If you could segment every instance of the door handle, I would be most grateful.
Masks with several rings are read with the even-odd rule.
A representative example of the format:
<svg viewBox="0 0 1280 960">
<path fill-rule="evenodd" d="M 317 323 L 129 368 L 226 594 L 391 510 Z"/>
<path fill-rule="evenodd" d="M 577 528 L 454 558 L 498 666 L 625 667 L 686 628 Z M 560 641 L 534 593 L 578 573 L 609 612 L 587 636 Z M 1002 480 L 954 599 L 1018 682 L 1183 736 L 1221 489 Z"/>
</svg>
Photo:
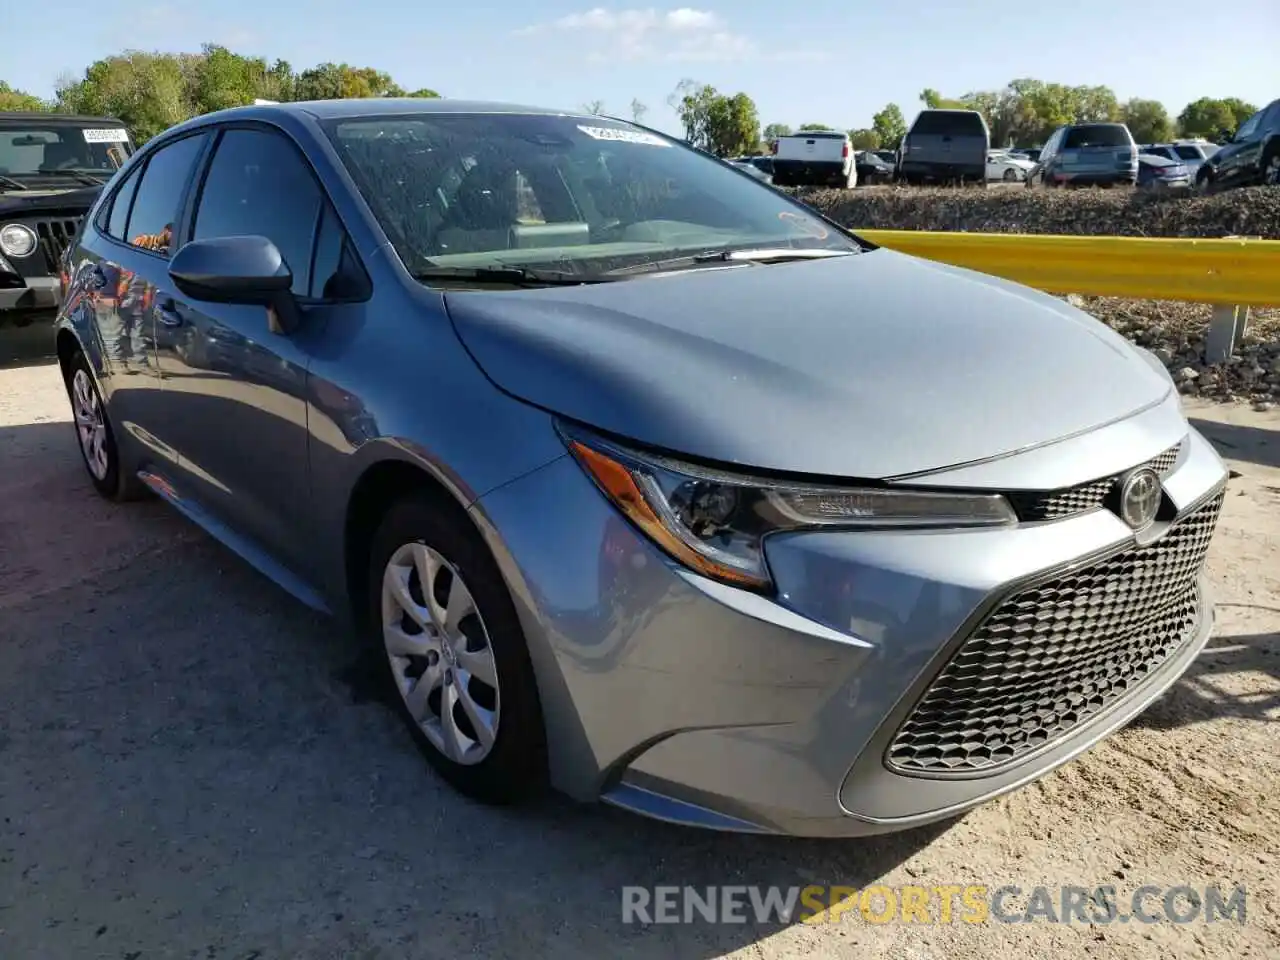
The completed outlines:
<svg viewBox="0 0 1280 960">
<path fill-rule="evenodd" d="M 156 311 L 158 317 L 162 325 L 172 328 L 181 326 L 184 320 L 178 311 L 176 302 L 171 298 L 160 301 L 157 306 Z"/>
</svg>

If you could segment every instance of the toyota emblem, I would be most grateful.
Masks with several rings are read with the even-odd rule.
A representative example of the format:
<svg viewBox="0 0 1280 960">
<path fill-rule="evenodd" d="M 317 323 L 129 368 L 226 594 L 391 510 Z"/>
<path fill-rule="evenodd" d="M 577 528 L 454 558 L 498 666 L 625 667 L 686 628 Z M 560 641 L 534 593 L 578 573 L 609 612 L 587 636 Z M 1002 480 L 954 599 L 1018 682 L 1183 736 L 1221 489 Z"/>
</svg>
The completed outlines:
<svg viewBox="0 0 1280 960">
<path fill-rule="evenodd" d="M 1144 529 L 1154 521 L 1162 499 L 1162 493 L 1160 481 L 1156 473 L 1147 467 L 1133 471 L 1124 479 L 1120 492 L 1120 517 L 1135 531 Z"/>
</svg>

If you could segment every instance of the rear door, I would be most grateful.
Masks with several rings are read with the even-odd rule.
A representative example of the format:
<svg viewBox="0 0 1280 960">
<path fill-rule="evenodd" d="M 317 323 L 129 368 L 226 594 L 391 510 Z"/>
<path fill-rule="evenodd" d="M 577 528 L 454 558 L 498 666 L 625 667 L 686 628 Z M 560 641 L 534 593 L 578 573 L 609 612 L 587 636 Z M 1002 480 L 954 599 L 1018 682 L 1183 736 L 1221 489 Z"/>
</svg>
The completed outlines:
<svg viewBox="0 0 1280 960">
<path fill-rule="evenodd" d="M 1106 175 L 1131 170 L 1135 165 L 1136 147 L 1126 129 L 1119 124 L 1080 124 L 1069 129 L 1063 145 L 1064 155 L 1064 166 L 1068 172 Z"/>
<path fill-rule="evenodd" d="M 979 114 L 969 111 L 924 110 L 918 114 L 905 140 L 904 157 L 908 162 L 935 164 L 947 168 L 958 166 L 970 168 L 974 175 L 986 170 L 989 144 L 988 132 Z"/>
<path fill-rule="evenodd" d="M 149 448 L 154 458 L 177 466 L 171 449 L 166 442 L 166 407 L 156 366 L 157 336 L 156 306 L 174 290 L 168 274 L 175 226 L 208 137 L 203 131 L 161 144 L 122 181 L 100 226 L 96 242 L 99 257 L 91 272 L 92 283 L 101 290 L 99 324 L 109 362 L 122 376 L 114 377 L 112 404 L 125 431 Z"/>
</svg>

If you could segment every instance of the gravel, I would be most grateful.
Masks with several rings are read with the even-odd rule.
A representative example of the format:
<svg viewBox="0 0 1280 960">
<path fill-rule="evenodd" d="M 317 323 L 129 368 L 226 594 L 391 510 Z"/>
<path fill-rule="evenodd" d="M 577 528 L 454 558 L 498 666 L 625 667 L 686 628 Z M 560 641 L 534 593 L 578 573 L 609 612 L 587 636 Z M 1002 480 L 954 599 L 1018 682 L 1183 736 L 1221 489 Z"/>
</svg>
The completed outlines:
<svg viewBox="0 0 1280 960">
<path fill-rule="evenodd" d="M 852 228 L 975 232 L 1150 237 L 1218 237 L 1235 236 L 1280 239 L 1280 190 L 1264 187 L 1236 190 L 1208 197 L 1163 195 L 1131 190 L 972 189 L 872 187 L 852 190 L 799 190 L 791 192 L 829 217 Z M 1212 308 L 1206 305 L 1165 301 L 1146 301 L 1072 295 L 1066 299 L 1156 354 L 1165 363 L 1183 393 L 1217 400 L 1249 402 L 1262 412 L 1280 404 L 1280 309 L 1253 309 L 1242 346 L 1227 363 L 1211 365 L 1204 362 L 1204 343 Z"/>
</svg>

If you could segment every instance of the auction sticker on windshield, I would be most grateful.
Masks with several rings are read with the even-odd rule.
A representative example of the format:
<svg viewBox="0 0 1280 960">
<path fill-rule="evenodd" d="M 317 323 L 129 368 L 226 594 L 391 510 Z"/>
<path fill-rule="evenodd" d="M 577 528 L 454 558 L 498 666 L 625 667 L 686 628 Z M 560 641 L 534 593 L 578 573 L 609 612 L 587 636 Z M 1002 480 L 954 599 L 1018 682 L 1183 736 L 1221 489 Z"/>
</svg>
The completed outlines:
<svg viewBox="0 0 1280 960">
<path fill-rule="evenodd" d="M 126 130 L 121 128 L 87 128 L 82 131 L 85 141 L 89 143 L 112 143 L 127 142 L 128 138 Z"/>
<path fill-rule="evenodd" d="M 578 125 L 578 129 L 594 139 L 610 141 L 669 147 L 669 143 L 655 135 L 643 132 L 612 128 Z"/>
</svg>

